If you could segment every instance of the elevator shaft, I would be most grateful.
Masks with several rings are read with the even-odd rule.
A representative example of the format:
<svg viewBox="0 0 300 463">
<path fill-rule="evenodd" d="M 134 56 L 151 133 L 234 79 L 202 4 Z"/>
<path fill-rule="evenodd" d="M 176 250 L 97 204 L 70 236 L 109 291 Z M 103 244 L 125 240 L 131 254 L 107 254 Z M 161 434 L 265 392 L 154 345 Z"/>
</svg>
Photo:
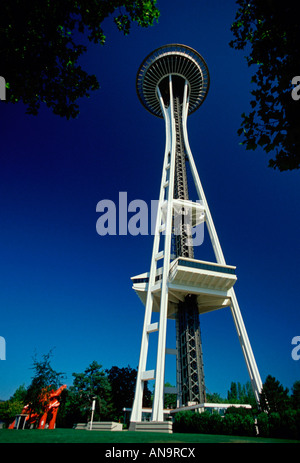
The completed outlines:
<svg viewBox="0 0 300 463">
<path fill-rule="evenodd" d="M 197 305 L 197 296 L 190 294 L 186 296 L 184 301 L 178 304 L 176 320 L 177 367 L 177 375 L 179 398 L 179 406 L 186 405 L 190 402 L 197 403 L 205 403 L 205 391 L 203 359 L 199 315 Z M 175 171 L 174 199 L 189 200 L 188 185 L 186 167 L 186 155 L 183 142 L 182 123 L 182 102 L 180 96 L 174 92 L 173 105 L 174 111 L 176 146 Z M 182 207 L 175 211 L 174 218 L 174 249 L 176 257 L 183 257 L 194 258 L 194 250 L 192 242 L 192 220 L 191 209 Z"/>
</svg>

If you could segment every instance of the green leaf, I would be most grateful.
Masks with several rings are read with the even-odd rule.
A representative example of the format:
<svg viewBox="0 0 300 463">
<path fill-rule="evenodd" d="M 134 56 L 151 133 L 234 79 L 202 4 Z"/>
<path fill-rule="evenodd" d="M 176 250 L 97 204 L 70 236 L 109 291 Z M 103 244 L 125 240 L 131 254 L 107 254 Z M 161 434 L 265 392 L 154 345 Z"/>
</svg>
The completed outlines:
<svg viewBox="0 0 300 463">
<path fill-rule="evenodd" d="M 268 135 L 264 134 L 263 134 L 258 141 L 258 144 L 261 146 L 265 145 L 270 143 L 270 137 Z"/>
<path fill-rule="evenodd" d="M 255 150 L 257 146 L 257 144 L 256 144 L 254 139 L 250 139 L 249 141 L 248 139 L 246 146 L 246 150 Z"/>
<path fill-rule="evenodd" d="M 6 88 L 16 89 L 13 95 L 9 95 L 8 102 L 12 104 L 22 100 L 26 107 L 26 114 L 38 114 L 41 103 L 45 104 L 57 115 L 68 118 L 72 118 L 78 116 L 78 107 L 74 104 L 81 96 L 89 96 L 90 92 L 99 88 L 99 84 L 94 76 L 90 75 L 78 65 L 78 61 L 87 50 L 86 44 L 86 38 L 93 43 L 103 45 L 106 39 L 102 26 L 106 18 L 114 16 L 116 11 L 121 13 L 116 21 L 118 28 L 125 34 L 129 33 L 131 24 L 135 22 L 142 27 L 148 27 L 159 17 L 159 11 L 156 7 L 156 0 L 126 0 L 122 1 L 104 0 L 81 0 L 62 2 L 58 0 L 35 1 L 29 9 L 21 0 L 10 0 L 2 5 L 1 16 L 4 27 L 0 29 L 0 41 L 6 49 L 12 52 L 1 54 L 1 65 L 6 71 L 7 83 Z M 73 41 L 76 34 L 76 43 Z M 23 16 L 24 20 L 20 21 Z"/>
</svg>

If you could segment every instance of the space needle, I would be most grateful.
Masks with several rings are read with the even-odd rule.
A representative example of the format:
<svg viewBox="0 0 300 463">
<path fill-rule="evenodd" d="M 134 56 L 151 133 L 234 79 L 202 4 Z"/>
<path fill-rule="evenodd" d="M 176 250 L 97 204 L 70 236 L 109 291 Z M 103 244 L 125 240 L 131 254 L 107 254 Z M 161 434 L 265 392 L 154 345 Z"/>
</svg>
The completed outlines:
<svg viewBox="0 0 300 463">
<path fill-rule="evenodd" d="M 235 267 L 226 263 L 189 144 L 187 129 L 187 117 L 201 107 L 207 95 L 210 82 L 208 67 L 200 54 L 188 46 L 177 44 L 169 44 L 156 49 L 145 58 L 137 72 L 136 87 L 138 96 L 143 106 L 153 115 L 164 119 L 166 140 L 150 270 L 132 278 L 133 288 L 145 306 L 145 312 L 135 393 L 130 422 L 131 429 L 136 429 L 142 418 L 142 408 L 144 381 L 155 380 L 154 397 L 150 425 L 160 426 L 164 421 L 164 394 L 170 392 L 177 393 L 177 407 L 181 408 L 188 405 L 205 403 L 206 393 L 199 315 L 222 308 L 230 307 L 248 370 L 255 397 L 258 402 L 262 383 L 233 287 L 237 279 Z M 193 237 L 196 227 L 203 226 L 205 222 L 215 255 L 216 263 L 194 259 Z M 165 388 L 165 355 L 176 355 L 176 387 L 172 390 Z M 176 349 L 166 348 L 167 320 L 175 320 L 176 332 Z M 157 332 L 156 363 L 152 369 L 148 364 L 149 338 Z M 187 176 L 188 163 L 198 198 L 194 201 L 190 200 Z M 152 320 L 155 313 L 159 313 L 159 321 Z"/>
</svg>

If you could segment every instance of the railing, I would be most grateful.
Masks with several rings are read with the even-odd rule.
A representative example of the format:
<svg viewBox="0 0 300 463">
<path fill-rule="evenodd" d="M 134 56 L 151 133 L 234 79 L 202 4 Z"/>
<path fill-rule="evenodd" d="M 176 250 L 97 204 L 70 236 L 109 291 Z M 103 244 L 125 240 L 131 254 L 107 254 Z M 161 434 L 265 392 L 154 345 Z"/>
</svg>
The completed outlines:
<svg viewBox="0 0 300 463">
<path fill-rule="evenodd" d="M 179 258 L 171 263 L 169 274 L 169 280 L 172 281 L 176 274 L 179 265 L 181 266 L 193 268 L 205 270 L 222 273 L 230 274 L 235 275 L 236 273 L 234 267 L 225 267 L 218 264 L 210 263 L 205 262 L 196 260 L 190 260 Z"/>
<path fill-rule="evenodd" d="M 173 280 L 177 272 L 178 266 L 181 266 L 198 269 L 210 271 L 221 273 L 236 275 L 235 267 L 231 267 L 227 266 L 225 267 L 218 264 L 205 262 L 204 261 L 185 259 L 178 257 L 171 263 L 169 273 L 169 281 Z M 147 283 L 149 280 L 149 276 L 144 278 L 140 278 L 132 279 L 133 283 Z M 155 281 L 159 281 L 162 277 L 162 275 L 158 275 L 155 277 Z"/>
<path fill-rule="evenodd" d="M 235 269 L 234 267 L 225 267 L 218 264 L 202 262 L 203 261 L 191 260 L 186 260 L 179 258 L 178 263 L 178 265 L 206 270 L 230 274 L 236 274 Z"/>
</svg>

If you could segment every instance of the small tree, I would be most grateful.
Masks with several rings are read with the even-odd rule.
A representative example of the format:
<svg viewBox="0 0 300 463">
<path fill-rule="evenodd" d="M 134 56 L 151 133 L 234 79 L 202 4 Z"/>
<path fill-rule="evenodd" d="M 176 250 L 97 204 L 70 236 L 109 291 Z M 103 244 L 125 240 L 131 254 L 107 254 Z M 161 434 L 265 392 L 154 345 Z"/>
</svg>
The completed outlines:
<svg viewBox="0 0 300 463">
<path fill-rule="evenodd" d="M 251 404 L 250 405 L 254 408 L 256 408 L 256 402 L 250 381 L 248 381 L 245 385 L 241 385 L 240 381 L 239 383 L 232 382 L 231 385 L 230 389 L 227 394 L 227 398 L 229 403 Z"/>
<path fill-rule="evenodd" d="M 262 389 L 260 400 L 260 404 L 261 410 L 270 413 L 281 413 L 287 409 L 290 405 L 290 400 L 288 394 L 288 389 L 283 387 L 280 382 L 270 375 L 268 375 Z"/>
<path fill-rule="evenodd" d="M 15 398 L 11 397 L 10 399 L 6 401 L 0 402 L 0 421 L 4 422 L 6 427 L 8 427 L 10 423 L 12 423 L 16 415 L 21 413 L 23 409 L 24 405 L 24 402 L 19 398 L 15 397 Z"/>
<path fill-rule="evenodd" d="M 25 398 L 25 403 L 29 405 L 29 409 L 30 413 L 34 413 L 41 414 L 48 402 L 51 390 L 56 389 L 62 385 L 63 373 L 55 371 L 52 367 L 50 361 L 52 354 L 51 350 L 49 353 L 42 356 L 42 360 L 38 360 L 36 355 L 33 360 L 33 365 L 34 375 L 31 383 L 27 390 Z"/>
<path fill-rule="evenodd" d="M 112 401 L 115 413 L 115 419 L 119 420 L 119 419 L 123 418 L 123 408 L 131 408 L 133 403 L 136 382 L 137 370 L 133 369 L 129 366 L 124 368 L 120 368 L 114 365 L 112 368 L 106 371 L 111 388 L 111 393 Z M 147 382 L 144 382 L 143 406 L 147 407 L 151 406 L 151 392 L 149 391 Z"/>
<path fill-rule="evenodd" d="M 101 365 L 94 361 L 85 369 L 84 373 L 73 373 L 74 380 L 73 385 L 69 389 L 70 394 L 69 401 L 72 408 L 72 413 L 82 420 L 87 421 L 90 417 L 92 401 L 95 396 L 96 400 L 96 408 L 94 416 L 95 420 L 100 420 L 111 419 L 113 411 L 113 407 L 111 393 L 111 387 L 107 376 Z"/>
<path fill-rule="evenodd" d="M 238 403 L 238 395 L 237 384 L 235 382 L 231 382 L 230 390 L 229 390 L 227 394 L 227 398 L 230 404 L 231 403 Z"/>
</svg>

